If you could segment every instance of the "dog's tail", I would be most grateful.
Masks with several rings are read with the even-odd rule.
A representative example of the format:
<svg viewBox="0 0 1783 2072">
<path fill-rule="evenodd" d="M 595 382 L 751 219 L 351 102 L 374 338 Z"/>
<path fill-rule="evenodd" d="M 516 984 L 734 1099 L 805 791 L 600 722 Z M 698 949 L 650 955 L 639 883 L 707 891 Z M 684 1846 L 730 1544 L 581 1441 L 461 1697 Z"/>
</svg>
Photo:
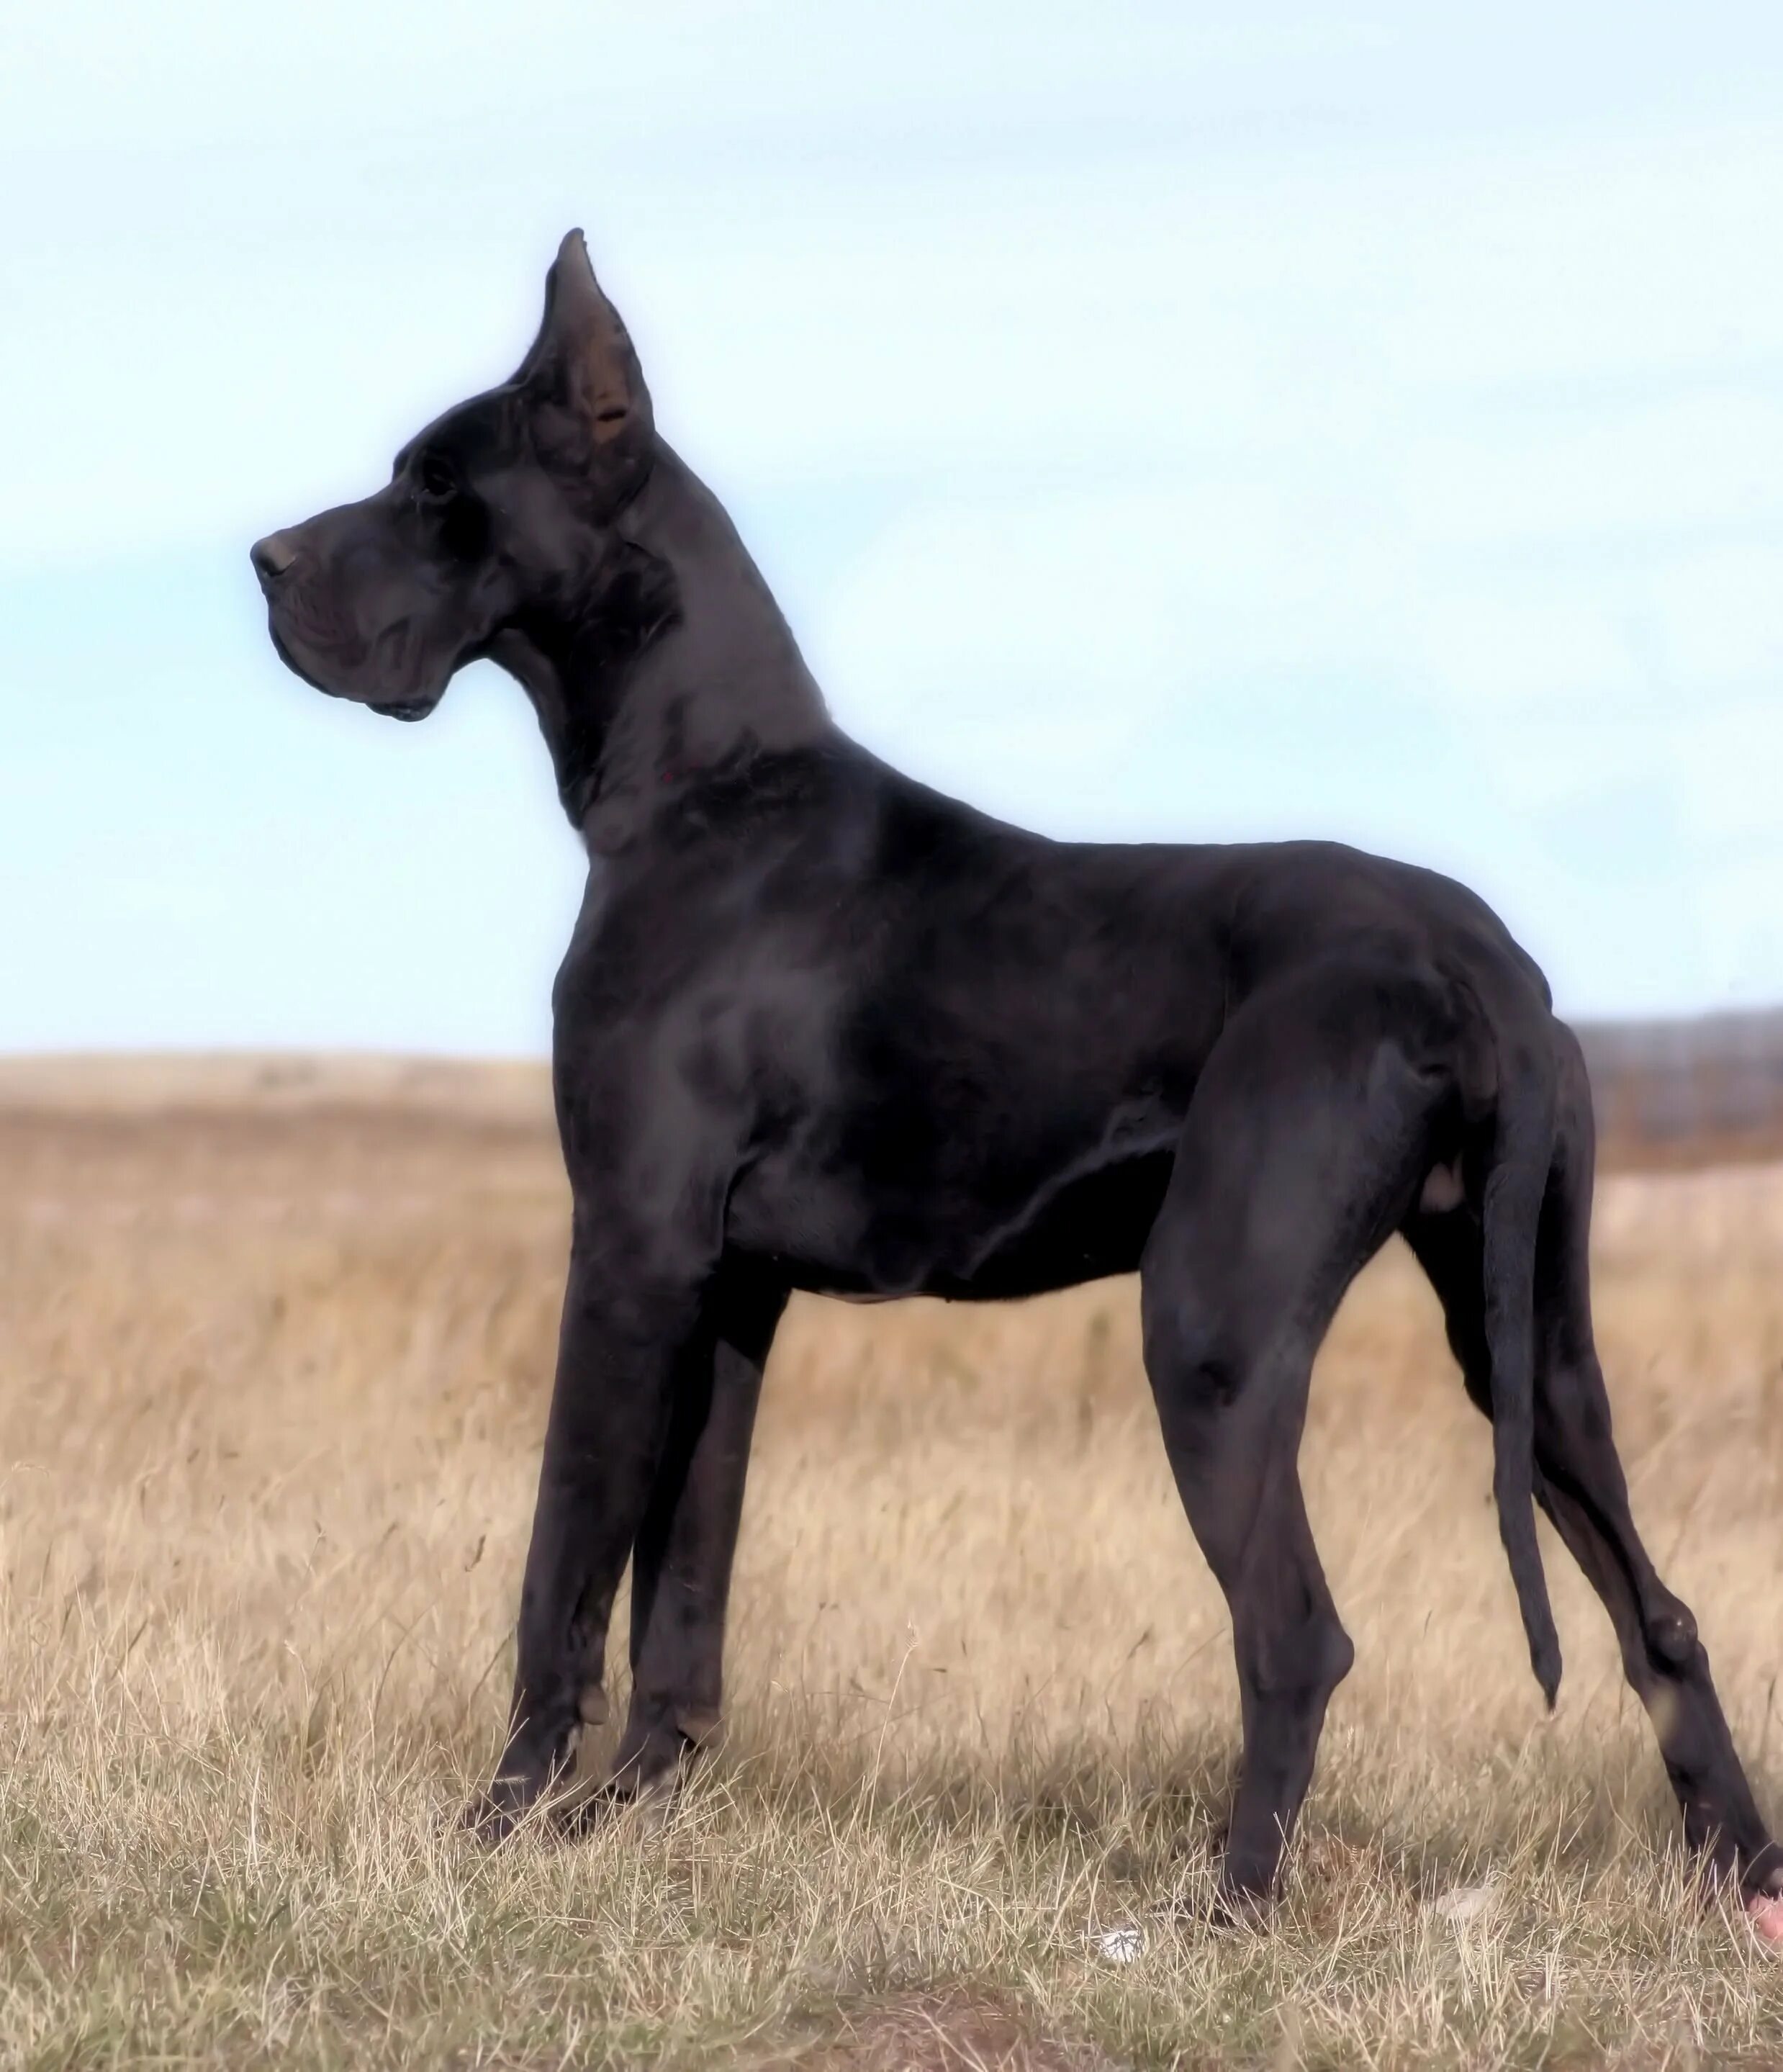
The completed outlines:
<svg viewBox="0 0 1783 2072">
<path fill-rule="evenodd" d="M 1496 1123 L 1482 1204 L 1484 1334 L 1489 1354 L 1494 1457 L 1494 1494 L 1500 1527 L 1535 1674 L 1551 1709 L 1555 1701 L 1562 1668 L 1561 1655 L 1537 1539 L 1534 1498 L 1534 1288 L 1539 1225 L 1553 1154 L 1557 1092 L 1557 1068 L 1547 1014 L 1501 999 L 1485 1005 L 1498 1064 Z"/>
</svg>

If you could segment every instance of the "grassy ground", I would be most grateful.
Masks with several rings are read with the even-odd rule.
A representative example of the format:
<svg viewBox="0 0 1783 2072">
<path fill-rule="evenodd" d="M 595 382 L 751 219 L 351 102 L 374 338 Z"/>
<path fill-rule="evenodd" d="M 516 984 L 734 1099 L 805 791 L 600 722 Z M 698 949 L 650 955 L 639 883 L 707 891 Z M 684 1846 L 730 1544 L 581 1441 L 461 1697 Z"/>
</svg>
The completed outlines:
<svg viewBox="0 0 1783 2072">
<path fill-rule="evenodd" d="M 1462 1404 L 1432 1304 L 1402 1256 L 1384 1257 L 1352 1295 L 1317 1376 L 1305 1456 L 1311 1510 L 1359 1664 L 1337 1697 L 1285 1902 L 1260 1932 L 1193 1925 L 1236 1740 L 1226 1621 L 1171 1494 L 1137 1366 L 1133 1290 L 1119 1284 L 1008 1310 L 795 1309 L 772 1363 L 735 1590 L 729 1749 L 663 1823 L 629 1818 L 577 1847 L 478 1853 L 449 1820 L 496 1749 L 555 1322 L 565 1210 L 548 1141 L 503 1112 L 450 1129 L 397 1102 L 187 1114 L 0 1113 L 0 2065 L 584 2066 L 647 2060 L 799 2066 L 1671 2063 L 1783 2061 L 1783 1964 L 1685 1893 L 1664 1781 L 1592 1599 L 1547 1540 L 1569 1667 L 1551 1723 L 1530 1678 L 1488 1503 L 1488 1435 Z M 1663 1569 L 1696 1608 L 1764 1802 L 1782 1815 L 1783 1169 L 1609 1182 L 1600 1213 L 1600 1318 L 1638 1512 Z"/>
</svg>

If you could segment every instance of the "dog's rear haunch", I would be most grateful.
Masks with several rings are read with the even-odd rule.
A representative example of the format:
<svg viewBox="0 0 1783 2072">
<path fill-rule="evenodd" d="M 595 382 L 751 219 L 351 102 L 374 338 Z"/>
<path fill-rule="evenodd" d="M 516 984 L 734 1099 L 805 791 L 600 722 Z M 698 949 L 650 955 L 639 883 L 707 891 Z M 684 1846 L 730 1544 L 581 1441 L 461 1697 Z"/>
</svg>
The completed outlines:
<svg viewBox="0 0 1783 2072">
<path fill-rule="evenodd" d="M 1330 845 L 1126 846 L 1059 844 L 1003 824 L 901 777 L 837 730 L 773 600 L 719 504 L 662 440 L 633 345 L 573 232 L 548 273 L 543 326 L 514 377 L 440 416 L 403 450 L 384 489 L 262 540 L 253 551 L 279 652 L 318 689 L 408 718 L 425 715 L 466 661 L 493 657 L 530 697 L 590 865 L 585 900 L 554 992 L 556 1102 L 575 1208 L 561 1351 L 521 1606 L 510 1740 L 477 1822 L 500 1833 L 565 1778 L 581 1724 L 602 1717 L 608 1622 L 621 1572 L 632 1561 L 632 1698 L 610 1789 L 620 1795 L 665 1784 L 718 1724 L 725 1606 L 762 1367 L 788 1291 L 1000 1299 L 1138 1269 L 1147 1369 L 1182 1503 L 1231 1607 L 1245 1750 L 1222 1864 L 1229 1900 L 1267 1893 L 1307 1787 L 1328 1700 L 1353 1659 L 1309 1532 L 1296 1465 L 1313 1357 L 1348 1284 L 1393 1232 L 1403 1234 L 1438 1293 L 1469 1395 L 1493 1424 L 1497 1510 L 1536 1676 L 1551 1700 L 1561 1668 L 1534 1529 L 1539 1503 L 1602 1597 L 1677 1791 L 1689 1843 L 1763 1915 L 1783 1876 L 1732 1743 L 1691 1614 L 1662 1583 L 1634 1528 L 1592 1331 L 1587 1262 L 1594 1148 L 1586 1073 L 1539 971 L 1477 897 L 1435 874 Z"/>
</svg>

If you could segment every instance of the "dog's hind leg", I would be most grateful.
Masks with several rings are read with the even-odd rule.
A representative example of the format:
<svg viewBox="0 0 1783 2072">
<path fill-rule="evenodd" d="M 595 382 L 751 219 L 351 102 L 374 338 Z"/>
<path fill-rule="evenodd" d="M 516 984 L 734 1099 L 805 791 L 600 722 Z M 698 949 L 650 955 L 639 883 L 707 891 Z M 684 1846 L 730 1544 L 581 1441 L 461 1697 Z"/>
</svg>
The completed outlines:
<svg viewBox="0 0 1783 2072">
<path fill-rule="evenodd" d="M 725 1618 L 755 1415 L 768 1349 L 788 1295 L 785 1285 L 758 1268 L 727 1257 L 709 1295 L 700 1331 L 683 1362 L 668 1433 L 647 1511 L 633 1548 L 631 1610 L 631 1701 L 608 1787 L 618 1796 L 638 1795 L 673 1778 L 688 1755 L 713 1743 L 720 1726 Z"/>
<path fill-rule="evenodd" d="M 1576 1038 L 1556 1024 L 1562 1063 L 1555 1160 L 1542 1215 L 1536 1277 L 1536 1497 L 1606 1607 L 1617 1637 L 1627 1678 L 1650 1717 L 1682 1812 L 1686 1842 L 1705 1857 L 1715 1880 L 1736 1880 L 1748 1901 L 1783 1893 L 1783 1857 L 1766 1832 L 1730 1734 L 1692 1613 L 1662 1581 L 1635 1528 L 1592 1331 L 1588 1252 L 1595 1144 L 1588 1083 Z M 1446 1213 L 1414 1215 L 1404 1232 L 1443 1304 L 1449 1338 L 1473 1401 L 1489 1416 L 1489 1373 L 1483 1332 L 1480 1226 L 1462 1206 Z"/>
<path fill-rule="evenodd" d="M 1253 997 L 1222 1034 L 1191 1102 L 1168 1192 L 1145 1248 L 1141 1269 L 1145 1359 L 1172 1469 L 1192 1527 L 1230 1606 L 1243 1715 L 1243 1758 L 1221 1873 L 1226 1901 L 1255 1900 L 1269 1892 L 1310 1779 L 1328 1700 L 1354 1659 L 1322 1572 L 1304 1506 L 1296 1463 L 1313 1356 L 1348 1284 L 1402 1219 L 1428 1168 L 1431 1116 L 1445 1092 L 1440 1074 L 1421 1062 L 1440 1050 L 1445 1015 L 1436 988 L 1403 974 L 1325 970 Z"/>
</svg>

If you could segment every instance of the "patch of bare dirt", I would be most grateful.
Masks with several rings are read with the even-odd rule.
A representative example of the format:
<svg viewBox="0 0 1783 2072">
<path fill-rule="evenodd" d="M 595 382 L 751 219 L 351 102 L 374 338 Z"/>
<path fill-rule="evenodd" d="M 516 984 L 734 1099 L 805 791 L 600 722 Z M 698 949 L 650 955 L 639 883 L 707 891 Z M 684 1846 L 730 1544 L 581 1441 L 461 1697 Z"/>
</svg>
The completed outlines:
<svg viewBox="0 0 1783 2072">
<path fill-rule="evenodd" d="M 786 2072 L 1116 2072 L 1115 2062 L 1090 2045 L 1044 2036 L 1025 2011 L 1001 1997 L 962 1991 L 948 1992 L 918 1992 L 863 2004 L 845 2013 L 842 2033 L 773 2062 Z"/>
</svg>

